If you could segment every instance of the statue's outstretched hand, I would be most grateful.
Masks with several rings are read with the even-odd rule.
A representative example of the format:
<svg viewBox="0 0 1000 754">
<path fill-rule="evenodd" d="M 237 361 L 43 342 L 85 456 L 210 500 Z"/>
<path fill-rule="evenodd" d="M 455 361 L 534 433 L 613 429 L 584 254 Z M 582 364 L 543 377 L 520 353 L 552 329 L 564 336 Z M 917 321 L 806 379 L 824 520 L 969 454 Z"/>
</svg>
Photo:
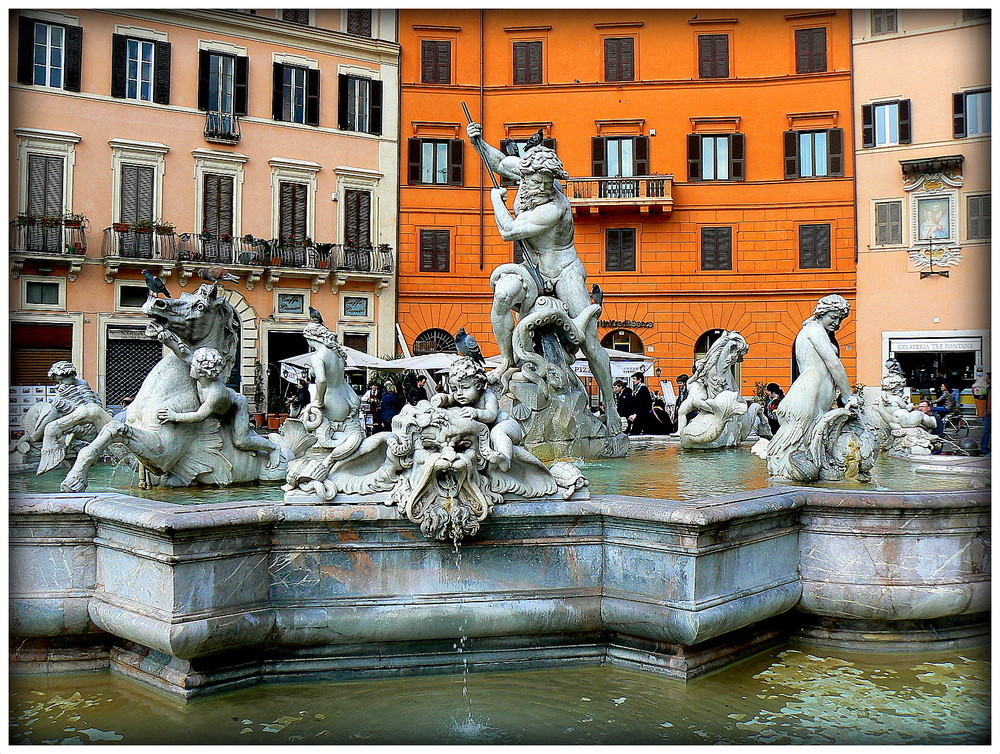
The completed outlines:
<svg viewBox="0 0 1000 754">
<path fill-rule="evenodd" d="M 496 201 L 497 198 L 500 202 L 505 203 L 508 191 L 506 187 L 499 187 L 491 189 L 491 194 Z"/>
<path fill-rule="evenodd" d="M 482 137 L 483 129 L 481 124 L 473 122 L 467 125 L 467 133 L 470 139 L 474 140 Z"/>
</svg>

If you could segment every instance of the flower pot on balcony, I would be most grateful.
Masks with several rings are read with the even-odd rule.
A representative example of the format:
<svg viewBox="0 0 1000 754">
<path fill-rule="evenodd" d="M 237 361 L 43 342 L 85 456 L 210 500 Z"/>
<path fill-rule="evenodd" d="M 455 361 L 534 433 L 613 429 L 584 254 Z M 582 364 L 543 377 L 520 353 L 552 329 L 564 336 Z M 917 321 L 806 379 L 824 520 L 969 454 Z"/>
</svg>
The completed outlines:
<svg viewBox="0 0 1000 754">
<path fill-rule="evenodd" d="M 255 428 L 263 428 L 267 423 L 267 414 L 260 412 L 250 413 L 251 420 Z"/>
<path fill-rule="evenodd" d="M 329 268 L 329 259 L 317 259 L 316 264 L 317 268 L 324 269 Z"/>
<path fill-rule="evenodd" d="M 61 220 L 58 218 L 42 218 L 39 223 L 44 227 L 57 227 L 61 224 Z"/>
<path fill-rule="evenodd" d="M 86 250 L 85 245 L 81 242 L 74 242 L 72 245 L 73 252 L 77 254 L 84 254 Z"/>
<path fill-rule="evenodd" d="M 63 221 L 64 226 L 68 228 L 81 228 L 83 224 L 83 220 L 70 220 L 68 219 Z"/>
<path fill-rule="evenodd" d="M 171 226 L 156 226 L 155 230 L 157 235 L 166 236 L 170 236 L 175 234 L 175 229 Z"/>
<path fill-rule="evenodd" d="M 280 266 L 282 261 L 281 256 L 271 256 L 270 261 L 270 266 Z"/>
<path fill-rule="evenodd" d="M 135 227 L 134 229 L 136 233 L 150 234 L 154 231 L 153 227 Z"/>
<path fill-rule="evenodd" d="M 32 217 L 20 216 L 15 219 L 15 224 L 19 226 L 26 227 L 34 226 L 36 223 L 36 218 Z"/>
<path fill-rule="evenodd" d="M 130 223 L 113 223 L 112 226 L 114 231 L 119 232 L 126 232 L 131 231 L 132 227 Z"/>
</svg>

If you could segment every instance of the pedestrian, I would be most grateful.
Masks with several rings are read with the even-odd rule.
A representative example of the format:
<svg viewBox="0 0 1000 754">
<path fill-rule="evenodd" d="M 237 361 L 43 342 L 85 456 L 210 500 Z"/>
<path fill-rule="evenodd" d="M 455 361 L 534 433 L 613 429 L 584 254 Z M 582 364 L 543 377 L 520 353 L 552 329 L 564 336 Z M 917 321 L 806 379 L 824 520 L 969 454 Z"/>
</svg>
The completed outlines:
<svg viewBox="0 0 1000 754">
<path fill-rule="evenodd" d="M 670 434 L 676 429 L 676 425 L 670 417 L 666 410 L 664 400 L 658 396 L 653 399 L 652 408 L 650 412 L 650 420 L 647 429 L 647 434 L 665 435 Z"/>
<path fill-rule="evenodd" d="M 311 401 L 311 395 L 309 389 L 309 384 L 305 377 L 298 379 L 295 395 L 293 402 L 297 408 L 296 415 L 300 414 L 308 406 Z"/>
<path fill-rule="evenodd" d="M 114 421 L 126 422 L 127 409 L 133 400 L 131 397 L 125 397 L 122 402 L 122 406 L 121 410 L 114 414 Z"/>
<path fill-rule="evenodd" d="M 426 389 L 427 377 L 422 374 L 417 376 L 415 383 L 408 392 L 407 397 L 407 402 L 412 405 L 415 405 L 421 401 L 428 398 Z"/>
<path fill-rule="evenodd" d="M 975 403 L 977 416 L 981 418 L 985 417 L 986 411 L 987 399 L 989 394 L 991 378 L 991 372 L 985 372 L 979 376 L 972 385 L 971 390 Z"/>
<path fill-rule="evenodd" d="M 931 409 L 937 420 L 936 434 L 940 436 L 944 436 L 944 427 L 943 418 L 954 411 L 956 404 L 953 394 L 946 382 L 941 381 L 937 397 L 935 399 Z"/>
<path fill-rule="evenodd" d="M 771 382 L 766 385 L 767 400 L 764 411 L 772 433 L 776 432 L 779 426 L 779 421 L 777 417 L 776 410 L 784 396 L 784 391 L 777 383 Z"/>
<path fill-rule="evenodd" d="M 991 455 L 991 391 L 987 384 L 986 399 L 986 404 L 982 427 L 982 436 L 980 444 L 980 450 L 983 455 Z M 990 375 L 987 372 L 987 377 Z"/>
<path fill-rule="evenodd" d="M 922 400 L 916 405 L 917 410 L 925 414 L 933 416 L 937 419 L 932 410 L 930 403 L 926 400 Z M 942 446 L 940 440 L 935 440 L 931 453 L 935 455 L 941 454 Z M 938 436 L 941 436 L 936 427 L 934 434 Z"/>
<path fill-rule="evenodd" d="M 376 431 L 377 420 L 377 416 L 381 409 L 381 387 L 376 381 L 369 384 L 368 390 L 361 396 L 361 413 L 366 425 L 366 431 L 370 434 Z"/>
<path fill-rule="evenodd" d="M 675 414 L 677 417 L 676 421 L 679 427 L 679 409 L 688 396 L 688 389 L 687 384 L 690 378 L 689 374 L 681 374 L 676 378 L 678 387 L 678 394 L 675 405 Z M 686 416 L 686 421 L 690 421 L 697 415 L 697 411 L 689 411 Z"/>
<path fill-rule="evenodd" d="M 652 404 L 652 398 L 649 390 L 645 383 L 644 376 L 639 372 L 632 374 L 632 412 L 630 416 L 631 428 L 630 434 L 637 435 L 644 434 L 649 421 Z"/>
<path fill-rule="evenodd" d="M 390 380 L 386 380 L 383 386 L 384 389 L 381 400 L 381 407 L 379 415 L 379 421 L 380 431 L 388 431 L 391 427 L 392 419 L 402 410 L 402 403 L 395 384 Z"/>
<path fill-rule="evenodd" d="M 626 424 L 624 428 L 625 433 L 630 433 L 631 423 L 629 419 L 633 412 L 632 408 L 633 404 L 633 396 L 632 391 L 623 379 L 618 379 L 613 382 L 614 394 L 616 398 L 616 407 L 619 415 Z"/>
</svg>

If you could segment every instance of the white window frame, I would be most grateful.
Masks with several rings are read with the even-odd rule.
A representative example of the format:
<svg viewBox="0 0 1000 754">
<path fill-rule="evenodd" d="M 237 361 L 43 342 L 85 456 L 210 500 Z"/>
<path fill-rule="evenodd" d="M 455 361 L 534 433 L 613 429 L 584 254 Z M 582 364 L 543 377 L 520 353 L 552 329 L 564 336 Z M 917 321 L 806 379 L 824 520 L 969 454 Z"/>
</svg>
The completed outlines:
<svg viewBox="0 0 1000 754">
<path fill-rule="evenodd" d="M 122 166 L 126 164 L 152 167 L 154 171 L 153 202 L 153 220 L 166 220 L 162 214 L 165 167 L 165 156 L 170 148 L 163 143 L 134 141 L 122 139 L 113 139 L 108 142 L 112 149 L 112 218 L 121 218 L 121 190 Z"/>
<path fill-rule="evenodd" d="M 799 170 L 798 177 L 805 178 L 830 177 L 829 129 L 804 129 L 797 132 L 799 163 Z M 822 173 L 817 172 L 817 137 L 822 134 L 825 148 L 823 152 Z M 804 136 L 809 136 L 809 159 L 811 167 L 811 172 L 807 174 L 804 170 L 806 150 L 802 148 Z"/>
<path fill-rule="evenodd" d="M 27 211 L 28 193 L 28 154 L 36 154 L 63 158 L 64 173 L 63 178 L 63 214 L 73 208 L 73 175 L 75 163 L 75 145 L 83 138 L 76 133 L 24 128 L 15 128 L 14 132 L 18 139 L 18 212 Z"/>
<path fill-rule="evenodd" d="M 141 313 L 141 304 L 139 307 L 125 306 L 121 304 L 121 288 L 126 287 L 144 288 L 145 284 L 142 280 L 116 279 L 114 282 L 115 287 L 114 292 L 114 311 L 127 314 L 137 314 Z"/>
<path fill-rule="evenodd" d="M 126 92 L 126 99 L 152 103 L 155 83 L 156 49 L 153 40 L 131 37 L 126 39 L 126 74 L 125 78 Z M 132 78 L 130 71 L 132 59 L 132 48 L 133 44 L 137 46 L 138 57 L 136 59 L 136 77 Z M 147 45 L 149 53 L 148 67 L 148 80 L 143 77 L 143 53 Z M 148 85 L 148 96 L 143 96 L 143 84 Z M 130 92 L 132 86 L 136 87 L 134 93 Z"/>
<path fill-rule="evenodd" d="M 701 174 L 700 179 L 706 181 L 727 181 L 731 179 L 730 170 L 731 160 L 730 156 L 731 140 L 729 134 L 701 134 L 699 143 L 701 168 Z M 708 142 L 712 142 L 712 157 L 711 162 L 707 156 L 705 147 Z M 725 151 L 722 155 L 716 147 L 720 144 L 725 144 Z M 710 164 L 712 168 L 712 176 L 707 175 L 707 168 Z"/>
<path fill-rule="evenodd" d="M 340 292 L 341 298 L 341 321 L 345 323 L 351 323 L 349 326 L 353 327 L 353 323 L 374 323 L 375 317 L 375 298 L 373 293 L 351 290 L 343 290 Z M 348 298 L 365 299 L 367 302 L 367 316 L 349 315 L 346 308 Z"/>
<path fill-rule="evenodd" d="M 309 311 L 311 305 L 311 289 L 285 288 L 275 286 L 273 290 L 273 295 L 272 310 L 276 320 L 307 320 L 310 318 Z M 289 295 L 287 294 L 301 295 L 303 298 L 303 309 L 302 313 L 294 313 L 280 312 L 278 304 L 280 295 Z"/>
<path fill-rule="evenodd" d="M 899 99 L 890 101 L 872 103 L 872 122 L 874 146 L 878 147 L 899 145 Z M 885 117 L 881 118 L 886 138 L 883 140 L 879 140 L 880 116 L 883 112 L 887 112 L 894 107 L 893 117 Z M 892 138 L 891 132 L 894 128 L 896 138 Z"/>
<path fill-rule="evenodd" d="M 377 355 L 371 353 L 373 346 L 376 350 L 378 346 L 377 337 L 377 328 L 374 322 L 368 323 L 353 319 L 339 325 L 337 331 L 339 342 L 345 345 L 345 336 L 352 335 L 365 335 L 368 337 L 369 355 Z"/>
<path fill-rule="evenodd" d="M 32 33 L 32 85 L 58 89 L 65 89 L 66 67 L 66 30 L 64 25 L 40 19 L 33 19 L 35 23 Z M 39 25 L 45 26 L 47 30 L 44 45 L 46 52 L 46 56 L 44 81 L 39 82 L 35 80 L 35 54 L 38 43 L 35 39 Z M 60 62 L 57 67 L 51 64 L 52 55 L 57 46 L 53 40 L 53 32 L 57 28 L 61 37 L 58 47 L 60 54 Z M 52 84 L 52 72 L 55 68 L 59 70 L 59 84 Z"/>
<path fill-rule="evenodd" d="M 195 161 L 194 174 L 196 184 L 195 195 L 195 227 L 199 232 L 204 226 L 204 177 L 206 173 L 233 177 L 233 238 L 242 237 L 242 189 L 244 181 L 244 165 L 249 159 L 248 155 L 204 148 L 198 148 L 191 151 Z"/>
<path fill-rule="evenodd" d="M 991 103 L 991 87 L 978 87 L 963 92 L 964 98 L 965 121 L 966 137 L 982 137 L 991 135 L 991 120 L 988 130 L 972 132 L 971 127 L 972 121 L 970 117 L 970 112 L 969 103 L 970 97 L 980 95 L 988 95 Z M 980 107 L 977 112 L 981 113 L 990 114 L 990 107 L 984 108 Z M 981 124 L 982 118 L 979 119 Z"/>
<path fill-rule="evenodd" d="M 35 311 L 66 311 L 66 278 L 47 275 L 28 275 L 20 277 L 20 309 Z M 27 289 L 28 283 L 45 283 L 56 284 L 58 292 L 56 304 L 28 303 L 27 298 Z"/>
<path fill-rule="evenodd" d="M 961 236 L 963 241 L 974 245 L 990 243 L 992 232 L 992 221 L 990 224 L 990 235 L 982 238 L 973 238 L 968 235 L 969 229 L 969 221 L 971 217 L 969 210 L 969 200 L 974 197 L 991 196 L 992 191 L 975 191 L 963 193 L 965 220 Z"/>
<path fill-rule="evenodd" d="M 307 237 L 315 238 L 317 174 L 322 167 L 319 163 L 276 157 L 267 161 L 271 168 L 272 206 L 272 229 L 271 238 L 277 238 L 280 234 L 280 184 L 284 182 L 307 184 Z"/>
<path fill-rule="evenodd" d="M 72 356 L 71 362 L 80 370 L 82 376 L 84 364 L 84 338 L 83 333 L 85 317 L 83 313 L 56 312 L 48 310 L 32 310 L 27 312 L 13 311 L 9 313 L 9 321 L 12 322 L 43 325 L 54 324 L 71 324 L 73 333 L 71 350 Z"/>
<path fill-rule="evenodd" d="M 377 246 L 381 241 L 379 214 L 380 206 L 378 192 L 379 180 L 385 176 L 381 172 L 343 166 L 336 166 L 334 170 L 337 181 L 337 195 L 341 200 L 336 219 L 337 231 L 336 237 L 343 240 L 346 232 L 346 203 L 345 199 L 347 190 L 368 191 L 371 197 L 370 218 L 371 223 L 370 234 L 373 246 Z"/>
</svg>

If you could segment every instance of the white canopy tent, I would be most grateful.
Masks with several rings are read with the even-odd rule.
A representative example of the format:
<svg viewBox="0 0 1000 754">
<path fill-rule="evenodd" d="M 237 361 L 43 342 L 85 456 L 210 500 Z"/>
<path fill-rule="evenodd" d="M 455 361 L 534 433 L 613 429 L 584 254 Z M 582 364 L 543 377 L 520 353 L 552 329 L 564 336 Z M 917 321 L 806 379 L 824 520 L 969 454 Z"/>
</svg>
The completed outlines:
<svg viewBox="0 0 1000 754">
<path fill-rule="evenodd" d="M 347 354 L 346 369 L 351 370 L 378 369 L 389 369 L 394 362 L 387 361 L 346 346 L 341 346 Z M 286 359 L 280 361 L 281 377 L 290 382 L 297 383 L 299 379 L 306 376 L 311 363 L 311 353 L 306 353 L 299 356 Z"/>
<path fill-rule="evenodd" d="M 641 354 L 637 354 L 618 350 L 605 348 L 611 362 L 613 378 L 628 378 L 634 373 L 639 372 L 645 376 L 651 375 L 654 370 L 654 359 Z M 593 376 L 589 364 L 581 352 L 572 366 L 574 371 L 580 377 Z"/>
</svg>

